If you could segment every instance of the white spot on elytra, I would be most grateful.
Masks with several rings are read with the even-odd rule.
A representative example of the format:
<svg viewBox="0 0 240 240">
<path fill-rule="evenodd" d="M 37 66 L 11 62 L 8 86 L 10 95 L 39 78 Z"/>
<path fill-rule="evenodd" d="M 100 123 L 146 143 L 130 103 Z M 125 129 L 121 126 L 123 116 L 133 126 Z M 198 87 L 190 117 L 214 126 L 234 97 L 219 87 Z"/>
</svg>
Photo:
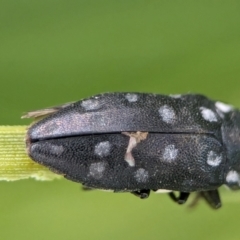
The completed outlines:
<svg viewBox="0 0 240 240">
<path fill-rule="evenodd" d="M 217 118 L 214 112 L 210 109 L 204 107 L 200 107 L 200 109 L 202 116 L 206 121 L 213 122 L 217 122 Z"/>
<path fill-rule="evenodd" d="M 92 99 L 90 99 L 82 101 L 81 106 L 85 108 L 85 110 L 95 110 L 100 108 L 101 106 L 98 100 L 94 99 L 96 100 Z"/>
<path fill-rule="evenodd" d="M 64 147 L 63 146 L 55 145 L 52 144 L 48 146 L 51 148 L 49 149 L 51 154 L 57 155 L 57 156 L 61 155 L 64 150 Z"/>
<path fill-rule="evenodd" d="M 103 177 L 103 173 L 104 173 L 106 167 L 104 162 L 99 162 L 95 163 L 92 163 L 90 166 L 89 171 L 89 175 L 97 179 L 99 179 Z"/>
<path fill-rule="evenodd" d="M 138 99 L 138 95 L 136 94 L 131 93 L 127 93 L 125 97 L 126 97 L 126 99 L 130 102 L 136 102 Z"/>
<path fill-rule="evenodd" d="M 163 106 L 158 109 L 160 110 L 158 110 L 161 117 L 164 122 L 169 123 L 173 123 L 175 119 L 176 115 L 175 117 L 175 113 L 173 109 L 173 108 L 170 107 L 166 105 Z"/>
<path fill-rule="evenodd" d="M 219 165 L 220 164 L 222 160 L 222 156 L 221 154 L 219 155 L 215 152 L 211 150 L 211 152 L 210 150 L 207 156 L 207 162 L 209 165 L 214 167 Z"/>
<path fill-rule="evenodd" d="M 230 171 L 229 171 L 226 177 L 226 181 L 229 183 L 236 183 L 240 184 L 240 180 L 239 175 L 236 171 L 232 170 Z"/>
<path fill-rule="evenodd" d="M 170 97 L 177 99 L 181 98 L 183 96 L 180 94 L 171 94 Z"/>
<path fill-rule="evenodd" d="M 144 170 L 146 169 L 140 168 L 134 173 L 134 176 L 137 182 L 140 182 L 145 183 L 148 179 L 149 176 L 148 171 Z"/>
<path fill-rule="evenodd" d="M 233 107 L 230 105 L 220 102 L 216 102 L 215 104 L 216 108 L 218 108 L 221 112 L 226 113 L 227 113 L 233 110 Z"/>
<path fill-rule="evenodd" d="M 101 142 L 96 145 L 94 151 L 95 154 L 101 157 L 105 157 L 105 156 L 109 155 L 111 147 L 111 143 L 110 145 L 109 141 L 103 141 L 105 142 Z"/>
<path fill-rule="evenodd" d="M 167 145 L 164 150 L 163 157 L 163 159 L 169 161 L 173 160 L 177 157 L 178 151 L 179 150 L 175 148 L 175 145 L 171 144 L 172 145 Z"/>
</svg>

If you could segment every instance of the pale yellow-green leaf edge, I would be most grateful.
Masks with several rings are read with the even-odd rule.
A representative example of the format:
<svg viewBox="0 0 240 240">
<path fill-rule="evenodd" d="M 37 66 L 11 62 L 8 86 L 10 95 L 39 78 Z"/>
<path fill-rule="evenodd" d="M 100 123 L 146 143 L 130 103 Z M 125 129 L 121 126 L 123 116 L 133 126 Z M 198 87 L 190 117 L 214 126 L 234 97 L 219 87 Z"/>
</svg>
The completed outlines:
<svg viewBox="0 0 240 240">
<path fill-rule="evenodd" d="M 36 163 L 27 156 L 25 144 L 25 138 L 27 126 L 0 126 L 0 181 L 14 181 L 22 179 L 35 178 L 33 179 L 44 181 L 63 178 L 61 176 L 56 174 L 48 170 L 47 168 Z"/>
</svg>

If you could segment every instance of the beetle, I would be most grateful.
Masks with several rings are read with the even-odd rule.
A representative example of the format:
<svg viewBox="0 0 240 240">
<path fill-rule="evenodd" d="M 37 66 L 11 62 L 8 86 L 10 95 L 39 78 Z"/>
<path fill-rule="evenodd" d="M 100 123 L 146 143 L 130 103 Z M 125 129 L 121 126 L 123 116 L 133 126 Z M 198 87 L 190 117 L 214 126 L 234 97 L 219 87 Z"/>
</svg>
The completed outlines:
<svg viewBox="0 0 240 240">
<path fill-rule="evenodd" d="M 160 192 L 167 191 L 171 199 L 180 204 L 185 203 L 190 193 L 197 192 L 197 198 L 204 198 L 211 207 L 215 209 L 219 208 L 221 204 L 218 188 L 223 184 L 234 190 L 240 189 L 240 111 L 225 103 L 218 101 L 214 101 L 200 94 L 166 95 L 131 92 L 133 93 L 116 92 L 96 95 L 79 101 L 55 107 L 27 113 L 24 117 L 32 117 L 37 119 L 29 128 L 26 137 L 26 147 L 29 157 L 33 160 L 70 180 L 81 183 L 85 188 L 109 190 L 116 192 L 129 192 L 143 199 L 148 197 L 151 191 Z M 179 191 L 179 197 L 174 193 Z"/>
</svg>

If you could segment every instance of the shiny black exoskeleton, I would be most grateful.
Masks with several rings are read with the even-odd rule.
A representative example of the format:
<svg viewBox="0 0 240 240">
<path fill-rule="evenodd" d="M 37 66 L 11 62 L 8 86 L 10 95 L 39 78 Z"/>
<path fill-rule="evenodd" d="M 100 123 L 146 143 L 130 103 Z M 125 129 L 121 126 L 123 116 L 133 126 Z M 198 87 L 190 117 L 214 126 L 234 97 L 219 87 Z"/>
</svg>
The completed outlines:
<svg viewBox="0 0 240 240">
<path fill-rule="evenodd" d="M 198 192 L 198 196 L 202 197 L 214 208 L 219 208 L 221 203 L 217 188 L 224 184 L 233 189 L 239 189 L 240 183 L 240 111 L 236 110 L 231 106 L 217 101 L 213 101 L 201 95 L 192 94 L 182 95 L 173 95 L 169 96 L 143 93 L 105 93 L 90 98 L 56 107 L 28 113 L 25 117 L 43 118 L 28 128 L 26 141 L 28 154 L 35 161 L 73 181 L 79 182 L 90 188 L 112 190 L 116 192 L 130 192 L 141 198 L 149 197 L 150 191 L 163 191 L 168 190 L 171 198 L 180 204 L 184 203 L 191 192 Z M 176 196 L 173 191 L 180 191 L 180 196 Z"/>
</svg>

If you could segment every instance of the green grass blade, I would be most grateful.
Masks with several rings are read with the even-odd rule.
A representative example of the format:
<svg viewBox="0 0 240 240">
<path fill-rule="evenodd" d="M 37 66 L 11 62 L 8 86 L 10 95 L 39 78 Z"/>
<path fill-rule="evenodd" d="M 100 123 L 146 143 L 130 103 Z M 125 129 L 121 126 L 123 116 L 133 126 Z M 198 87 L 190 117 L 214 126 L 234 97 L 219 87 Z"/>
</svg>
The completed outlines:
<svg viewBox="0 0 240 240">
<path fill-rule="evenodd" d="M 43 180 L 41 181 L 57 179 L 61 178 L 61 176 L 51 172 L 47 168 L 36 163 L 29 158 L 26 152 L 25 141 L 25 137 L 27 126 L 0 126 L 0 181 L 13 181 L 23 179 L 33 178 L 37 180 Z"/>
</svg>

